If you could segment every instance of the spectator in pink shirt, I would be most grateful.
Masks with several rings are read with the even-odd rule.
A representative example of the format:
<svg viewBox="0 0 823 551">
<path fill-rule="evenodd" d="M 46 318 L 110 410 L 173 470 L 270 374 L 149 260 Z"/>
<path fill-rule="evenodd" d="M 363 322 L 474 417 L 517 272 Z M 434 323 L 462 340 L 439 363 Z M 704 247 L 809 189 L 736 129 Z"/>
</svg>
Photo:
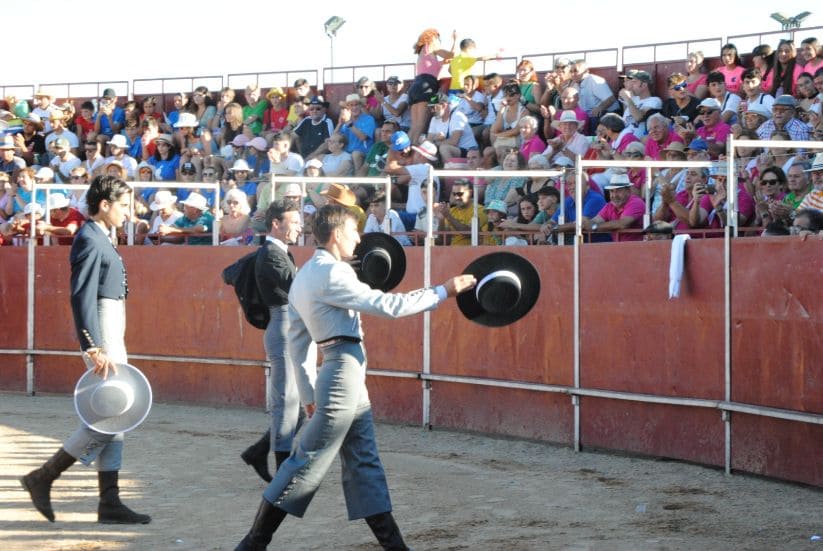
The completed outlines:
<svg viewBox="0 0 823 551">
<path fill-rule="evenodd" d="M 525 115 L 519 119 L 518 125 L 521 141 L 520 152 L 527 161 L 534 155 L 538 155 L 542 154 L 546 147 L 546 143 L 541 139 L 537 132 L 538 120 L 534 117 L 530 115 Z"/>
<path fill-rule="evenodd" d="M 709 146 L 710 155 L 715 158 L 725 150 L 725 145 L 728 137 L 731 133 L 731 129 L 730 125 L 721 120 L 721 104 L 716 98 L 707 98 L 700 102 L 698 120 L 704 124 L 696 129 L 697 136 L 704 139 Z"/>
<path fill-rule="evenodd" d="M 676 192 L 676 188 L 670 183 L 662 184 L 661 189 L 662 205 L 655 211 L 653 219 L 672 223 L 675 230 L 681 230 L 701 226 L 698 214 L 700 198 L 705 191 L 709 173 L 707 168 L 687 168 L 684 181 L 685 185 L 683 190 Z M 696 186 L 702 190 L 701 194 L 695 195 Z"/>
<path fill-rule="evenodd" d="M 742 76 L 745 69 L 739 56 L 738 51 L 735 45 L 731 43 L 727 43 L 721 47 L 721 59 L 724 65 L 716 70 L 723 74 L 725 78 L 726 89 L 733 94 L 738 94 L 742 83 Z"/>
<path fill-rule="evenodd" d="M 579 91 L 576 87 L 569 86 L 562 91 L 559 96 L 561 104 L 561 109 L 557 109 L 552 105 L 549 106 L 541 105 L 541 114 L 544 120 L 543 132 L 547 139 L 555 136 L 555 130 L 552 125 L 553 120 L 559 120 L 563 111 L 574 111 L 581 124 L 579 131 L 585 135 L 588 135 L 588 116 L 584 110 L 579 106 Z"/>
<path fill-rule="evenodd" d="M 673 142 L 682 142 L 683 141 L 678 134 L 670 130 L 669 121 L 665 116 L 659 113 L 655 113 L 649 117 L 647 121 L 648 137 L 645 147 L 644 152 L 647 157 L 654 160 L 662 160 L 662 151 Z"/>
<path fill-rule="evenodd" d="M 696 185 L 693 190 L 694 197 L 698 200 L 698 208 L 690 211 L 689 216 L 690 226 L 696 227 L 722 228 L 726 226 L 728 205 L 727 196 L 727 173 L 728 167 L 725 161 L 719 163 L 710 169 L 710 179 L 706 185 Z M 738 226 L 746 226 L 753 218 L 755 211 L 755 203 L 753 198 L 739 182 L 737 194 Z M 723 233 L 709 233 L 706 237 L 721 237 Z"/>
<path fill-rule="evenodd" d="M 620 233 L 621 229 L 643 229 L 643 217 L 645 213 L 645 202 L 631 191 L 632 185 L 627 174 L 623 173 L 615 173 L 605 187 L 609 194 L 609 201 L 594 218 L 581 220 L 581 224 L 585 230 L 593 232 L 612 231 L 612 241 L 643 241 L 643 234 L 639 232 L 629 233 Z"/>
</svg>

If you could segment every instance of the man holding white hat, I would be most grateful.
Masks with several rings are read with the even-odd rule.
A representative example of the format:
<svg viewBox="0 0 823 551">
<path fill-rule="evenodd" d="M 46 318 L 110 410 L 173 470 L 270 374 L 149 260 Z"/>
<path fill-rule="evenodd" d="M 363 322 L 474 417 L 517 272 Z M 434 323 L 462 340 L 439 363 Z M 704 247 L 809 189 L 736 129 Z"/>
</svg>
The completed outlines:
<svg viewBox="0 0 823 551">
<path fill-rule="evenodd" d="M 122 374 L 133 369 L 128 366 L 125 342 L 125 301 L 128 291 L 124 263 L 109 239 L 109 231 L 122 227 L 128 216 L 132 190 L 120 179 L 100 175 L 91 183 L 87 196 L 91 218 L 79 231 L 71 249 L 71 304 L 75 327 L 89 370 L 81 379 L 96 383 L 89 387 L 92 394 L 102 385 L 113 384 L 123 386 Z M 121 426 L 118 422 L 122 414 L 134 414 L 141 422 L 148 410 L 137 411 L 126 406 L 100 420 L 109 428 L 101 430 L 96 421 L 89 423 L 78 408 L 83 424 L 66 440 L 61 448 L 39 468 L 21 478 L 21 484 L 29 493 L 36 509 L 52 523 L 55 519 L 50 499 L 52 483 L 78 459 L 87 466 L 94 462 L 97 468 L 100 498 L 98 509 L 98 522 L 106 524 L 148 524 L 152 517 L 134 512 L 120 501 L 118 481 L 122 460 L 123 433 L 136 425 L 131 422 Z M 135 402 L 147 405 L 146 396 L 142 394 Z M 132 393 L 140 390 L 129 387 Z"/>
<path fill-rule="evenodd" d="M 187 243 L 193 245 L 209 245 L 212 241 L 210 236 L 189 237 L 186 242 L 185 235 L 211 233 L 214 219 L 212 214 L 209 210 L 206 198 L 198 192 L 191 192 L 187 198 L 180 203 L 184 206 L 184 215 L 177 220 L 171 225 L 161 224 L 157 233 L 161 236 L 160 240 L 165 243 Z"/>
<path fill-rule="evenodd" d="M 583 229 L 592 232 L 612 231 L 612 241 L 642 241 L 644 236 L 640 233 L 619 233 L 620 230 L 631 229 L 643 229 L 643 217 L 645 210 L 645 202 L 638 196 L 631 191 L 632 184 L 626 173 L 615 173 L 608 184 L 603 187 L 609 192 L 609 201 L 594 218 L 582 220 Z"/>
</svg>

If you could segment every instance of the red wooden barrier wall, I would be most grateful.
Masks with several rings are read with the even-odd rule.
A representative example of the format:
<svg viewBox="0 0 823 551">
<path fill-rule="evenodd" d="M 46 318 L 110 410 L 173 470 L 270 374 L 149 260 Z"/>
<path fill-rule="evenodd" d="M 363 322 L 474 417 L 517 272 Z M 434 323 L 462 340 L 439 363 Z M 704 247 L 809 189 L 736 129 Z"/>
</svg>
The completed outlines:
<svg viewBox="0 0 823 551">
<path fill-rule="evenodd" d="M 688 243 L 682 297 L 668 300 L 668 242 L 589 245 L 581 250 L 581 388 L 717 400 L 724 399 L 724 292 L 722 240 L 694 240 Z M 152 380 L 157 400 L 259 406 L 265 400 L 261 368 L 232 365 L 232 359 L 263 360 L 262 333 L 244 323 L 231 288 L 221 282 L 219 272 L 247 249 L 198 247 L 122 248 L 130 278 L 127 341 L 130 354 L 226 358 L 220 365 L 193 362 L 136 361 Z M 823 265 L 823 241 L 792 238 L 751 239 L 733 242 L 732 313 L 732 401 L 823 414 L 823 305 L 819 291 Z M 543 291 L 532 313 L 509 327 L 490 329 L 466 321 L 452 301 L 432 313 L 431 373 L 573 387 L 573 252 L 572 248 L 526 247 L 515 250 L 539 267 Z M 713 465 L 724 464 L 724 427 L 719 409 L 581 397 L 581 445 L 676 458 Z M 433 425 L 571 444 L 574 438 L 573 407 L 568 394 L 433 381 L 430 420 Z M 732 466 L 736 469 L 823 486 L 823 425 L 732 413 Z M 35 350 L 77 350 L 69 308 L 67 247 L 49 247 L 36 249 Z M 364 319 L 370 369 L 422 372 L 423 317 L 419 316 L 397 320 Z M 26 249 L 4 248 L 0 252 L 0 349 L 25 349 Z M 370 393 L 378 419 L 419 424 L 422 418 L 422 382 L 416 379 L 370 376 Z M 40 392 L 70 393 L 82 367 L 78 357 L 35 355 L 35 389 Z M 431 280 L 439 283 L 491 248 L 435 248 Z M 0 353 L 0 390 L 25 391 L 25 356 Z M 408 272 L 399 292 L 422 286 L 422 248 L 408 248 Z M 295 250 L 298 264 L 304 262 L 312 250 Z"/>
</svg>

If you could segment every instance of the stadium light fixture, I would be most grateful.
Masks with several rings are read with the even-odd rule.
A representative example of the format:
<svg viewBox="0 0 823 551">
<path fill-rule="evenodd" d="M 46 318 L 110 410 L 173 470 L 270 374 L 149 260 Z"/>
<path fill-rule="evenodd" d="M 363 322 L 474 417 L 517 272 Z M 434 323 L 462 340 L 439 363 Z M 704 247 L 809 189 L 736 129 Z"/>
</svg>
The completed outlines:
<svg viewBox="0 0 823 551">
<path fill-rule="evenodd" d="M 338 30 L 344 25 L 345 21 L 344 19 L 338 16 L 332 16 L 325 22 L 324 26 L 325 34 L 330 38 L 330 67 L 334 69 L 334 39 Z"/>
<path fill-rule="evenodd" d="M 800 28 L 803 22 L 812 12 L 805 11 L 793 16 L 787 16 L 781 12 L 775 12 L 770 15 L 771 18 L 781 24 L 783 30 L 795 29 Z"/>
</svg>

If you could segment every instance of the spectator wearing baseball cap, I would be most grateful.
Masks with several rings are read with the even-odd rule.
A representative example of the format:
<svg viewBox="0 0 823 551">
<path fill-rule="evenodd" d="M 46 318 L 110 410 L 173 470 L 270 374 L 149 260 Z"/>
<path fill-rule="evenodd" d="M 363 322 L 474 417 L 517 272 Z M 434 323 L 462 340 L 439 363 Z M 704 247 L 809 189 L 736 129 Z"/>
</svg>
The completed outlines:
<svg viewBox="0 0 823 551">
<path fill-rule="evenodd" d="M 641 70 L 631 70 L 620 77 L 624 79 L 624 88 L 619 91 L 618 98 L 625 108 L 623 118 L 627 126 L 635 127 L 634 133 L 640 139 L 647 134 L 645 122 L 648 115 L 656 111 L 660 111 L 663 106 L 662 99 L 651 94 L 652 78 L 648 72 Z"/>
<path fill-rule="evenodd" d="M 361 167 L 364 163 L 366 154 L 374 142 L 374 138 L 376 127 L 376 122 L 373 116 L 369 114 L 366 108 L 367 99 L 356 93 L 346 96 L 345 102 L 341 102 L 341 108 L 338 124 L 335 130 L 347 138 L 346 152 L 351 154 L 355 173 L 359 173 Z"/>
<path fill-rule="evenodd" d="M 460 97 L 453 95 L 449 96 L 441 92 L 432 98 L 430 105 L 434 111 L 427 132 L 427 139 L 435 144 L 444 160 L 465 157 L 466 152 L 471 149 L 477 149 L 478 145 L 471 127 L 465 114 L 455 108 L 460 102 Z"/>
<path fill-rule="evenodd" d="M 299 137 L 300 153 L 303 159 L 318 158 L 327 151 L 326 142 L 334 132 L 334 123 L 325 113 L 330 104 L 321 96 L 313 96 L 307 105 L 308 116 L 299 121 L 293 132 Z"/>
<path fill-rule="evenodd" d="M 125 110 L 117 105 L 117 95 L 113 89 L 107 87 L 104 91 L 98 103 L 98 111 L 94 118 L 95 128 L 95 132 L 99 135 L 104 135 L 110 138 L 122 130 L 125 123 Z"/>
<path fill-rule="evenodd" d="M 71 147 L 69 141 L 64 137 L 59 137 L 51 141 L 52 151 L 54 155 L 49 165 L 54 172 L 56 177 L 56 181 L 62 183 L 71 183 L 71 171 L 75 168 L 81 166 L 82 162 L 78 157 L 71 152 Z"/>
<path fill-rule="evenodd" d="M 56 108 L 49 113 L 49 119 L 52 126 L 52 131 L 45 136 L 45 143 L 47 150 L 51 150 L 51 144 L 58 138 L 65 138 L 69 143 L 69 148 L 73 154 L 77 155 L 79 146 L 79 140 L 76 134 L 66 128 L 65 114 L 62 109 Z"/>
<path fill-rule="evenodd" d="M 383 95 L 379 90 L 375 90 L 375 95 L 381 103 L 382 115 L 384 121 L 392 121 L 396 122 L 401 130 L 408 131 L 411 124 L 411 115 L 409 107 L 409 99 L 407 94 L 403 90 L 403 82 L 398 76 L 390 76 L 386 81 L 387 94 Z"/>
<path fill-rule="evenodd" d="M 797 117 L 797 100 L 791 95 L 785 94 L 777 97 L 772 107 L 772 118 L 761 125 L 756 131 L 760 140 L 769 140 L 774 132 L 783 132 L 787 133 L 792 141 L 805 141 L 810 139 L 810 131 L 808 126 Z"/>
<path fill-rule="evenodd" d="M 430 166 L 439 167 L 438 147 L 431 142 L 425 141 L 418 145 L 410 145 L 412 153 L 410 163 L 404 165 L 390 159 L 384 171 L 389 175 L 404 179 L 408 178 L 406 205 L 405 210 L 398 211 L 407 230 L 411 231 L 415 226 L 418 213 L 427 207 L 421 191 L 421 186 L 428 178 Z M 435 177 L 433 195 L 436 202 L 439 197 L 440 189 L 440 181 Z"/>
<path fill-rule="evenodd" d="M 698 112 L 698 120 L 704 124 L 696 129 L 697 135 L 709 144 L 710 154 L 715 153 L 711 156 L 716 157 L 719 152 L 725 151 L 725 145 L 729 135 L 731 134 L 731 126 L 721 119 L 721 111 L 722 107 L 719 101 L 715 98 L 706 98 L 700 102 Z"/>
</svg>

